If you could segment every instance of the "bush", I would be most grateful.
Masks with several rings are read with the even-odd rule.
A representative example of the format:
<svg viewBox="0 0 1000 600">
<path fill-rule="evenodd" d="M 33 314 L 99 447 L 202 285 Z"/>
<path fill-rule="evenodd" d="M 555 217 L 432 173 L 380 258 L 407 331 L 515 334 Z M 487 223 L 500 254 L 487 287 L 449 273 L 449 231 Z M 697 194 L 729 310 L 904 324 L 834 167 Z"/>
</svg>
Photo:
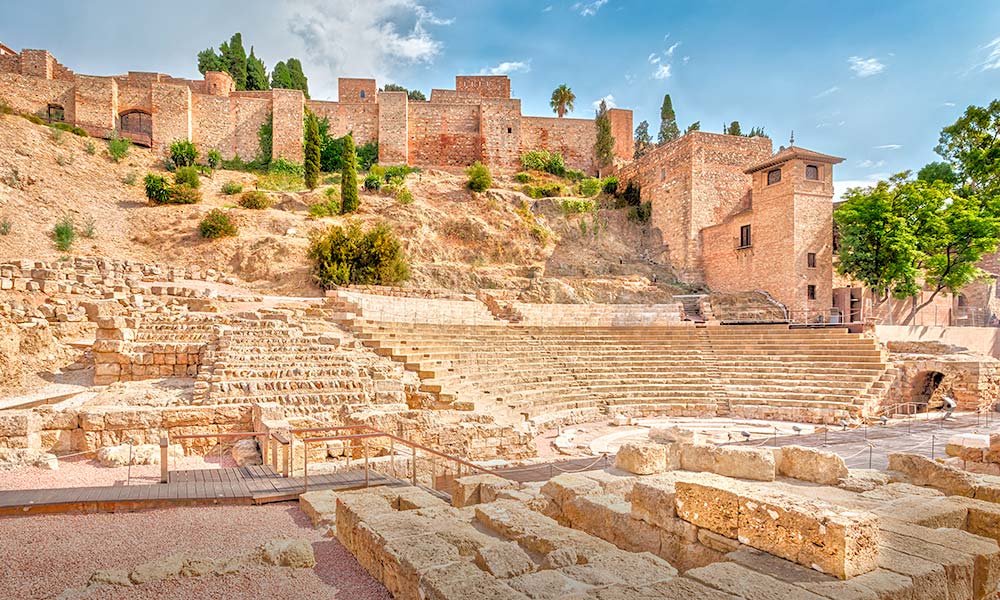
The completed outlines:
<svg viewBox="0 0 1000 600">
<path fill-rule="evenodd" d="M 68 251 L 74 242 L 76 238 L 75 224 L 71 216 L 66 215 L 54 226 L 52 234 L 57 249 L 61 251 Z"/>
<path fill-rule="evenodd" d="M 384 180 L 388 182 L 392 179 L 397 177 L 404 180 L 410 174 L 418 170 L 407 165 L 393 165 L 382 168 Z"/>
<path fill-rule="evenodd" d="M 191 204 L 200 202 L 202 198 L 201 192 L 197 189 L 187 184 L 174 185 L 169 187 L 169 198 L 167 203 L 172 204 Z"/>
<path fill-rule="evenodd" d="M 0 235 L 4 236 L 9 235 L 12 229 L 12 224 L 10 220 L 5 218 L 0 221 Z"/>
<path fill-rule="evenodd" d="M 43 119 L 37 116 L 32 114 L 22 113 L 21 116 L 30 122 L 37 125 L 48 125 L 48 123 Z"/>
<path fill-rule="evenodd" d="M 474 192 L 483 192 L 492 186 L 492 177 L 489 169 L 484 165 L 476 160 L 466 171 L 468 178 L 467 186 Z"/>
<path fill-rule="evenodd" d="M 519 183 L 525 184 L 530 182 L 532 178 L 530 174 L 526 172 L 520 172 L 515 175 L 515 180 Z"/>
<path fill-rule="evenodd" d="M 169 157 L 174 166 L 179 168 L 193 166 L 198 158 L 199 154 L 198 150 L 194 143 L 188 140 L 179 139 L 175 141 L 170 145 L 169 152 Z"/>
<path fill-rule="evenodd" d="M 557 197 L 566 195 L 566 190 L 562 184 L 553 182 L 549 183 L 544 183 L 537 186 L 526 185 L 523 189 L 523 193 L 534 199 L 546 197 Z"/>
<path fill-rule="evenodd" d="M 386 285 L 397 283 L 409 278 L 409 269 L 400 242 L 391 229 L 384 222 L 364 232 L 357 224 L 353 223 L 346 228 L 334 226 L 314 234 L 311 240 L 308 256 L 313 263 L 313 276 L 318 285 L 326 289 L 345 284 Z"/>
<path fill-rule="evenodd" d="M 340 214 L 340 197 L 337 188 L 330 187 L 324 191 L 325 200 L 311 204 L 308 209 L 309 215 L 315 217 L 335 216 Z"/>
<path fill-rule="evenodd" d="M 279 158 L 270 162 L 268 169 L 268 172 L 272 174 L 282 174 L 295 175 L 300 177 L 304 176 L 304 168 L 302 164 L 296 163 L 283 158 Z"/>
<path fill-rule="evenodd" d="M 241 184 L 234 181 L 228 181 L 221 186 L 221 192 L 226 195 L 233 195 L 238 194 L 243 191 L 243 186 Z"/>
<path fill-rule="evenodd" d="M 238 202 L 240 207 L 248 209 L 265 209 L 271 207 L 271 201 L 265 193 L 253 190 L 254 191 L 248 191 L 243 193 Z"/>
<path fill-rule="evenodd" d="M 193 166 L 185 166 L 177 168 L 174 176 L 176 185 L 188 185 L 191 187 L 196 189 L 200 187 L 200 180 L 198 170 Z"/>
<path fill-rule="evenodd" d="M 592 197 L 600 193 L 602 186 L 601 180 L 594 178 L 585 178 L 577 186 L 577 193 L 582 196 L 587 197 Z"/>
<path fill-rule="evenodd" d="M 50 132 L 50 136 L 53 141 L 58 145 L 62 145 L 64 141 L 63 138 L 64 130 L 56 128 L 53 128 Z"/>
<path fill-rule="evenodd" d="M 623 206 L 636 207 L 641 204 L 641 189 L 639 185 L 630 181 L 621 195 L 620 202 Z"/>
<path fill-rule="evenodd" d="M 85 149 L 87 153 L 87 154 L 92 155 L 96 154 L 96 147 L 93 141 L 88 141 Z"/>
<path fill-rule="evenodd" d="M 586 174 L 581 171 L 577 170 L 567 170 L 564 176 L 572 182 L 579 182 L 586 178 Z"/>
<path fill-rule="evenodd" d="M 219 209 L 212 209 L 199 224 L 199 232 L 202 237 L 208 239 L 214 239 L 227 236 L 235 236 L 238 232 L 237 228 L 227 213 Z"/>
<path fill-rule="evenodd" d="M 92 239 L 96 237 L 96 222 L 93 217 L 89 217 L 86 222 L 83 229 L 82 234 L 84 238 Z"/>
<path fill-rule="evenodd" d="M 0 114 L 4 114 L 6 115 L 13 114 L 14 110 L 6 99 L 7 98 L 0 97 Z"/>
<path fill-rule="evenodd" d="M 635 221 L 641 223 L 649 223 L 651 216 L 651 204 L 650 200 L 645 202 L 642 202 L 638 205 L 629 207 L 627 214 L 627 218 L 632 221 Z"/>
<path fill-rule="evenodd" d="M 120 163 L 123 159 L 127 157 L 130 148 L 132 144 L 130 139 L 118 137 L 116 132 L 107 142 L 109 155 L 115 163 Z"/>
<path fill-rule="evenodd" d="M 222 163 L 222 157 L 220 152 L 216 150 L 210 150 L 206 156 L 208 167 L 214 170 L 218 168 Z"/>
<path fill-rule="evenodd" d="M 557 153 L 551 153 L 545 150 L 539 150 L 537 151 L 530 151 L 522 154 L 522 165 L 525 170 L 535 170 L 547 172 L 558 176 L 562 176 L 566 175 L 565 163 L 561 154 Z"/>
<path fill-rule="evenodd" d="M 382 178 L 378 175 L 371 173 L 365 177 L 364 182 L 364 186 L 366 190 L 371 191 L 377 191 L 381 189 L 382 185 Z"/>
<path fill-rule="evenodd" d="M 122 182 L 127 185 L 132 186 L 136 185 L 137 179 L 137 171 L 132 170 L 123 177 Z"/>
<path fill-rule="evenodd" d="M 263 190 L 283 192 L 293 192 L 305 189 L 304 179 L 302 175 L 286 172 L 276 172 L 260 175 L 257 179 L 257 187 Z"/>
<path fill-rule="evenodd" d="M 59 166 L 65 166 L 73 164 L 74 158 L 72 154 L 60 154 L 56 156 L 56 161 Z"/>
<path fill-rule="evenodd" d="M 361 146 L 357 147 L 356 151 L 359 170 L 366 171 L 370 169 L 378 160 L 378 142 L 369 142 Z"/>
<path fill-rule="evenodd" d="M 169 186 L 165 178 L 161 176 L 152 173 L 148 173 L 144 179 L 145 194 L 148 199 L 155 204 L 164 204 L 170 201 L 170 191 Z"/>
<path fill-rule="evenodd" d="M 565 199 L 560 201 L 559 205 L 562 212 L 565 216 L 592 212 L 596 210 L 596 204 L 594 200 L 584 199 Z"/>
<path fill-rule="evenodd" d="M 415 201 L 409 189 L 404 185 L 396 190 L 395 197 L 401 204 L 406 205 L 411 204 Z"/>
<path fill-rule="evenodd" d="M 60 122 L 50 124 L 50 128 L 51 127 L 58 130 L 69 132 L 75 135 L 82 137 L 89 137 L 86 131 L 80 127 L 73 125 L 69 123 Z"/>
<path fill-rule="evenodd" d="M 602 186 L 602 190 L 605 194 L 610 195 L 616 195 L 618 190 L 619 182 L 619 178 L 615 176 L 609 176 L 603 179 Z"/>
</svg>

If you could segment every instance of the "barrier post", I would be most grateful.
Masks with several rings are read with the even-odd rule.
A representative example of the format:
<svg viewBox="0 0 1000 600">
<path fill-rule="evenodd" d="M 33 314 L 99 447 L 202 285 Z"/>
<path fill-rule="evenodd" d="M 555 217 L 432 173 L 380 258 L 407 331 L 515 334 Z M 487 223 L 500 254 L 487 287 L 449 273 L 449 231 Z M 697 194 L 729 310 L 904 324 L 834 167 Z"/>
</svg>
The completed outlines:
<svg viewBox="0 0 1000 600">
<path fill-rule="evenodd" d="M 169 467 L 168 463 L 169 457 L 169 439 L 168 434 L 160 435 L 160 483 L 169 483 Z"/>
<path fill-rule="evenodd" d="M 415 446 L 412 446 L 412 456 L 411 475 L 411 479 L 413 486 L 417 485 L 417 450 Z"/>
<path fill-rule="evenodd" d="M 303 440 L 304 460 L 304 469 L 303 473 L 304 487 L 304 492 L 308 492 L 308 440 Z"/>
<path fill-rule="evenodd" d="M 369 487 L 369 461 L 368 450 L 367 446 L 366 439 L 362 439 L 362 445 L 364 461 L 365 483 L 365 488 Z"/>
</svg>

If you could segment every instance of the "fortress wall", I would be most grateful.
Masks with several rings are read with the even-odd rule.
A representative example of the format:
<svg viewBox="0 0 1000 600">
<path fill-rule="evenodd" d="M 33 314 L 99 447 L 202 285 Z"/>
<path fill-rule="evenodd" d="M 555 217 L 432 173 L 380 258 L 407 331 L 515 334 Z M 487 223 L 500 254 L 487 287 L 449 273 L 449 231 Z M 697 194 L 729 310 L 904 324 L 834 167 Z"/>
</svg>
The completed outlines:
<svg viewBox="0 0 1000 600">
<path fill-rule="evenodd" d="M 152 87 L 152 109 L 153 149 L 158 151 L 165 152 L 173 142 L 180 139 L 189 140 L 192 136 L 192 97 L 191 90 L 185 86 L 155 83 Z"/>
<path fill-rule="evenodd" d="M 124 86 L 118 83 L 118 101 L 116 111 L 118 115 L 126 111 L 133 109 L 139 109 L 150 113 L 152 109 L 152 92 L 150 87 L 128 86 Z"/>
<path fill-rule="evenodd" d="M 75 122 L 88 127 L 88 131 L 93 131 L 101 135 L 107 135 L 115 129 L 117 122 L 118 86 L 112 78 L 87 76 L 78 76 L 76 80 L 75 95 L 75 111 L 74 118 Z"/>
<path fill-rule="evenodd" d="M 330 124 L 330 135 L 338 137 L 351 133 L 356 145 L 379 141 L 379 126 L 381 103 L 381 94 L 379 103 L 347 103 L 310 100 L 306 101 L 306 106 L 320 118 L 327 118 Z"/>
<path fill-rule="evenodd" d="M 407 122 L 409 145 L 408 159 L 410 164 L 421 165 L 466 166 L 482 158 L 482 148 L 479 126 L 480 122 L 480 108 L 472 105 L 440 105 L 433 106 L 429 103 L 415 103 L 409 107 Z"/>
<path fill-rule="evenodd" d="M 233 153 L 248 161 L 256 158 L 260 151 L 258 133 L 259 129 L 267 120 L 271 112 L 271 101 L 267 98 L 235 96 L 229 98 L 229 110 L 233 141 Z M 222 152 L 225 158 L 230 158 L 226 153 Z"/>
<path fill-rule="evenodd" d="M 236 152 L 236 140 L 234 122 L 232 111 L 232 104 L 229 98 L 216 96 L 196 95 L 192 100 L 193 141 L 197 144 L 202 155 L 213 149 L 218 150 L 222 155 L 224 159 L 232 159 Z"/>
<path fill-rule="evenodd" d="M 462 92 L 454 90 L 438 89 L 431 89 L 430 102 L 433 103 L 459 104 L 473 104 L 478 105 L 480 102 L 480 97 L 471 92 L 466 91 Z"/>
<path fill-rule="evenodd" d="M 0 74 L 7 73 L 16 74 L 20 74 L 20 55 L 16 54 L 0 54 Z"/>
<path fill-rule="evenodd" d="M 379 95 L 378 112 L 378 120 L 379 162 L 383 164 L 402 164 L 409 162 L 409 104 L 406 92 L 384 92 Z"/>
<path fill-rule="evenodd" d="M 480 109 L 481 113 L 480 129 L 483 142 L 482 161 L 495 169 L 514 171 L 520 169 L 520 160 L 519 156 L 521 135 L 521 104 L 519 99 L 488 99 L 483 99 Z"/>
<path fill-rule="evenodd" d="M 522 127 L 520 149 L 521 153 L 533 150 L 545 150 L 562 153 L 567 167 L 583 171 L 589 174 L 596 174 L 596 166 L 593 150 L 596 134 L 594 120 L 586 119 L 547 117 L 521 117 Z"/>
<path fill-rule="evenodd" d="M 273 159 L 282 158 L 299 163 L 303 162 L 303 135 L 304 97 L 301 91 L 295 90 L 273 89 L 272 94 L 273 128 L 273 140 L 272 155 Z"/>
<path fill-rule="evenodd" d="M 482 98 L 505 99 L 510 99 L 511 95 L 510 85 L 510 81 L 508 77 L 503 75 L 485 76 L 481 75 L 475 76 L 456 76 L 456 85 L 455 90 L 460 93 L 467 93 Z"/>
<path fill-rule="evenodd" d="M 612 133 L 615 142 L 614 147 L 614 155 L 618 158 L 624 160 L 632 160 L 634 153 L 633 128 L 632 129 L 633 119 L 632 111 L 614 108 L 609 110 L 608 114 L 611 124 Z"/>
<path fill-rule="evenodd" d="M 75 105 L 75 92 L 73 84 L 65 81 L 57 80 L 45 80 L 22 76 L 15 73 L 0 73 L 0 97 L 15 110 L 20 112 L 43 115 L 45 114 L 49 103 L 59 104 L 64 107 L 67 121 L 73 118 Z"/>
<path fill-rule="evenodd" d="M 342 104 L 363 104 L 365 103 L 376 104 L 378 96 L 377 87 L 375 79 L 358 78 L 338 78 L 338 101 Z"/>
</svg>

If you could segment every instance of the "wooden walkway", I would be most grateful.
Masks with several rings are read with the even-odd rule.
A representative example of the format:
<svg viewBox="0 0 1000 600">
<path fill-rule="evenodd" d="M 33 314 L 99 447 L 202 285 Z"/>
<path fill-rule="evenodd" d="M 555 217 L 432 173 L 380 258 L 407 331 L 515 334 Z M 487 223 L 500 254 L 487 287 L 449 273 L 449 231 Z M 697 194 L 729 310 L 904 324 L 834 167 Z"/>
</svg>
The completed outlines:
<svg viewBox="0 0 1000 600">
<path fill-rule="evenodd" d="M 74 512 L 88 513 L 99 512 L 118 512 L 167 507 L 222 504 L 259 504 L 296 499 L 304 491 L 304 481 L 302 477 L 283 478 L 268 465 L 236 468 L 183 470 L 170 472 L 170 483 L 122 485 L 108 486 L 0 491 L 0 516 Z M 362 469 L 336 473 L 309 475 L 309 490 L 331 489 L 344 490 L 365 487 L 365 474 Z M 401 481 L 369 470 L 369 485 L 401 485 Z"/>
</svg>

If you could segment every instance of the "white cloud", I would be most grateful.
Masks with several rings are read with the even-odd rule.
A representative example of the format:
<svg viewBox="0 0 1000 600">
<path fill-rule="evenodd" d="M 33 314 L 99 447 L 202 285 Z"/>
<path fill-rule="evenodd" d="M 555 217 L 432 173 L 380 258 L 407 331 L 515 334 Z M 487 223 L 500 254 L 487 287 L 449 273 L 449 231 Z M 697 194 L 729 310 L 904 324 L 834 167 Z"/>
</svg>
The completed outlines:
<svg viewBox="0 0 1000 600">
<path fill-rule="evenodd" d="M 297 0 L 289 6 L 288 25 L 290 32 L 300 39 L 305 49 L 304 57 L 312 86 L 316 77 L 319 88 L 335 89 L 337 76 L 356 76 L 386 79 L 397 65 L 424 63 L 431 63 L 441 52 L 443 45 L 427 28 L 450 25 L 453 21 L 439 18 L 416 0 L 369 0 L 363 4 L 347 0 Z"/>
<path fill-rule="evenodd" d="M 876 75 L 882 72 L 887 67 L 876 58 L 863 58 L 856 56 L 852 56 L 847 59 L 851 69 L 859 77 L 864 78 Z"/>
<path fill-rule="evenodd" d="M 598 110 L 601 103 L 603 100 L 606 104 L 607 108 L 615 108 L 616 104 L 613 95 L 609 94 L 593 102 L 592 105 L 595 110 Z"/>
<path fill-rule="evenodd" d="M 847 123 L 843 120 L 835 121 L 823 121 L 816 125 L 816 129 L 817 128 L 842 127 Z"/>
<path fill-rule="evenodd" d="M 657 68 L 652 75 L 654 79 L 663 80 L 668 79 L 671 75 L 671 65 L 667 64 L 660 64 Z"/>
<path fill-rule="evenodd" d="M 878 145 L 873 147 L 874 149 L 887 150 L 894 150 L 901 149 L 903 145 L 897 144 L 885 144 L 883 145 Z"/>
<path fill-rule="evenodd" d="M 550 12 L 553 10 L 553 6 L 552 5 L 548 5 L 541 11 L 544 12 Z"/>
<path fill-rule="evenodd" d="M 578 2 L 571 6 L 572 10 L 579 12 L 583 16 L 592 16 L 596 15 L 600 8 L 607 4 L 608 0 L 593 0 L 589 2 Z"/>
<path fill-rule="evenodd" d="M 980 48 L 980 50 L 989 50 L 988 54 L 985 60 L 981 64 L 982 71 L 1000 69 L 1000 37 L 997 37 L 986 45 Z"/>
<path fill-rule="evenodd" d="M 673 44 L 667 49 L 665 54 L 668 59 L 673 57 L 674 52 L 681 44 L 681 42 L 676 42 Z"/>
<path fill-rule="evenodd" d="M 834 188 L 834 198 L 839 201 L 844 199 L 843 195 L 848 189 L 858 187 L 866 187 L 873 186 L 881 180 L 888 179 L 889 173 L 874 173 L 869 175 L 865 179 L 847 180 L 836 180 L 833 182 Z"/>
<path fill-rule="evenodd" d="M 956 103 L 955 102 L 947 101 L 942 103 L 942 106 L 948 107 L 952 107 L 956 106 Z"/>
<path fill-rule="evenodd" d="M 508 75 L 517 72 L 530 72 L 530 60 L 528 61 L 508 61 L 502 62 L 495 66 L 481 69 L 479 72 L 480 75 Z"/>
<path fill-rule="evenodd" d="M 648 56 L 647 61 L 651 64 L 655 64 L 659 63 L 661 59 L 659 55 L 655 53 L 652 53 Z"/>
<path fill-rule="evenodd" d="M 684 56 L 682 59 L 682 64 L 686 64 L 689 62 L 690 58 L 689 56 Z"/>
<path fill-rule="evenodd" d="M 839 91 L 840 87 L 835 85 L 820 92 L 813 97 L 816 98 L 821 98 L 829 95 Z"/>
<path fill-rule="evenodd" d="M 875 161 L 868 159 L 858 162 L 858 167 L 866 169 L 877 168 L 885 167 L 886 161 L 882 160 Z"/>
</svg>

